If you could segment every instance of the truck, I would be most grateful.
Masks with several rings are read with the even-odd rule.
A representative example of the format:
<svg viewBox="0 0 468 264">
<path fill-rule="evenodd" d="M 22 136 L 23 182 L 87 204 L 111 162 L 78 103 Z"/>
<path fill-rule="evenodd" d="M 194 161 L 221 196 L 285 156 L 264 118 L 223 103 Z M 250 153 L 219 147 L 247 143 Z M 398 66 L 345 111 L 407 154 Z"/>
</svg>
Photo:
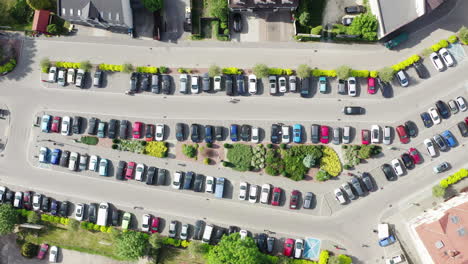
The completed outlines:
<svg viewBox="0 0 468 264">
<path fill-rule="evenodd" d="M 396 241 L 394 236 L 390 234 L 389 229 L 389 225 L 383 223 L 378 225 L 378 231 L 379 245 L 382 247 L 384 247 L 394 243 Z"/>
<path fill-rule="evenodd" d="M 402 33 L 394 38 L 384 43 L 385 47 L 389 49 L 392 49 L 396 47 L 407 40 L 408 38 L 408 34 L 405 32 Z"/>
</svg>

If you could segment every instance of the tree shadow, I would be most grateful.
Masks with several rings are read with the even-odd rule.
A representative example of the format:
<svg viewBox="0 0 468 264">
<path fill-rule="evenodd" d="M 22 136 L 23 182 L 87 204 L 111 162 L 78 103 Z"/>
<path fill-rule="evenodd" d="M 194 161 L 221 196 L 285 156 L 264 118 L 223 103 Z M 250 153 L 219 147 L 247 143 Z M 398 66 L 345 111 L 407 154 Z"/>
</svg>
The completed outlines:
<svg viewBox="0 0 468 264">
<path fill-rule="evenodd" d="M 17 55 L 16 59 L 17 63 L 15 69 L 11 72 L 6 75 L 5 74 L 5 78 L 0 78 L 0 82 L 5 79 L 18 81 L 22 79 L 32 72 L 34 67 L 38 67 L 40 66 L 35 64 L 33 59 L 35 56 L 37 51 L 36 46 L 35 40 L 28 38 L 23 38 L 18 32 L 13 34 L 9 34 L 10 40 L 16 40 L 17 43 L 13 46 Z"/>
</svg>

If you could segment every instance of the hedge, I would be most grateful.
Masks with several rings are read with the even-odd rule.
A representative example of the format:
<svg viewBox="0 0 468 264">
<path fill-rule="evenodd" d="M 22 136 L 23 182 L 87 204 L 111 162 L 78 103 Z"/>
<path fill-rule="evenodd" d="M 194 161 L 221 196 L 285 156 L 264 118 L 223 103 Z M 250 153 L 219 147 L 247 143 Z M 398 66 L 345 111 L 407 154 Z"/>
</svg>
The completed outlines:
<svg viewBox="0 0 468 264">
<path fill-rule="evenodd" d="M 315 77 L 325 76 L 328 77 L 336 77 L 337 75 L 335 70 L 327 70 L 313 69 L 312 71 L 312 75 Z"/>
<path fill-rule="evenodd" d="M 6 73 L 12 71 L 16 66 L 16 60 L 14 59 L 10 59 L 8 62 L 3 65 L 0 66 L 0 73 Z"/>
<path fill-rule="evenodd" d="M 136 66 L 136 71 L 140 73 L 149 73 L 154 74 L 158 73 L 158 68 L 156 67 L 150 67 L 142 66 L 138 66 L 137 68 Z"/>
<path fill-rule="evenodd" d="M 104 71 L 121 72 L 123 70 L 123 66 L 121 65 L 105 64 L 99 64 L 99 69 Z"/>
<path fill-rule="evenodd" d="M 351 76 L 365 78 L 369 77 L 370 72 L 367 70 L 351 70 Z"/>
<path fill-rule="evenodd" d="M 442 48 L 446 48 L 449 44 L 447 40 L 443 39 L 438 42 L 438 43 L 431 46 L 431 49 L 435 52 L 439 51 Z"/>
<path fill-rule="evenodd" d="M 92 136 L 82 136 L 80 140 L 81 143 L 89 145 L 97 145 L 97 144 L 99 141 L 100 140 L 96 137 Z"/>
<path fill-rule="evenodd" d="M 42 214 L 41 216 L 41 220 L 45 222 L 58 223 L 58 224 L 67 225 L 69 224 L 69 218 L 56 216 L 46 214 Z"/>
<path fill-rule="evenodd" d="M 56 62 L 55 65 L 57 67 L 64 68 L 68 68 L 79 69 L 81 65 L 81 63 L 67 62 Z"/>
<path fill-rule="evenodd" d="M 406 69 L 406 68 L 410 66 L 421 59 L 422 58 L 418 55 L 412 55 L 412 56 L 401 62 L 396 64 L 391 67 L 395 72 Z"/>
<path fill-rule="evenodd" d="M 232 75 L 238 75 L 243 73 L 243 70 L 235 67 L 226 67 L 228 68 L 223 68 L 222 70 L 223 74 Z"/>
<path fill-rule="evenodd" d="M 166 245 L 170 245 L 176 247 L 180 247 L 187 248 L 190 243 L 189 241 L 176 239 L 167 237 L 164 237 L 162 241 L 163 244 Z"/>
<path fill-rule="evenodd" d="M 329 257 L 329 252 L 326 250 L 322 250 L 320 253 L 318 264 L 327 264 Z"/>
<path fill-rule="evenodd" d="M 191 70 L 190 69 L 182 68 L 178 68 L 177 72 L 178 71 L 180 73 L 191 73 Z"/>
<path fill-rule="evenodd" d="M 444 179 L 440 180 L 439 185 L 444 188 L 448 188 L 449 186 L 454 184 L 458 182 L 467 177 L 468 177 L 468 170 L 463 168 L 458 171 Z"/>
<path fill-rule="evenodd" d="M 268 71 L 269 69 L 269 74 L 272 75 L 291 75 L 295 72 L 291 69 L 274 68 L 269 68 Z"/>
<path fill-rule="evenodd" d="M 454 43 L 458 41 L 458 37 L 455 35 L 453 35 L 449 37 L 448 40 L 449 42 L 453 44 Z"/>
<path fill-rule="evenodd" d="M 369 76 L 373 78 L 377 78 L 378 74 L 378 71 L 377 71 L 373 70 L 375 71 L 370 71 Z"/>
<path fill-rule="evenodd" d="M 143 153 L 146 155 L 155 156 L 153 157 L 163 158 L 167 156 L 168 147 L 166 142 L 162 142 L 152 141 L 151 142 L 147 142 Z"/>
</svg>

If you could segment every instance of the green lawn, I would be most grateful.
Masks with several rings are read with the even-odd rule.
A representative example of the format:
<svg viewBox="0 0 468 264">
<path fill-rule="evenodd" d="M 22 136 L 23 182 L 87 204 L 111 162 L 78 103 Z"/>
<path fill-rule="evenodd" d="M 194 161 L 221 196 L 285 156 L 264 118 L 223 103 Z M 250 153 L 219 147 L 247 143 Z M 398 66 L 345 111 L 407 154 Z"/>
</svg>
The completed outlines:
<svg viewBox="0 0 468 264">
<path fill-rule="evenodd" d="M 201 257 L 192 258 L 189 254 L 188 250 L 181 249 L 170 247 L 163 247 L 163 249 L 160 254 L 158 259 L 160 264 L 204 264 L 207 262 L 200 256 Z"/>
</svg>

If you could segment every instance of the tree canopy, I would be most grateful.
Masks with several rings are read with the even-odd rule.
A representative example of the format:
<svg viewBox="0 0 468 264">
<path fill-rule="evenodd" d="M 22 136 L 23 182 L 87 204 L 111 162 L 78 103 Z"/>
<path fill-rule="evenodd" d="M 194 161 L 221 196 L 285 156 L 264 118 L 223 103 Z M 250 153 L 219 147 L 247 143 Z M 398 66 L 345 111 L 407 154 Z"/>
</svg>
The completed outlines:
<svg viewBox="0 0 468 264">
<path fill-rule="evenodd" d="M 308 65 L 302 64 L 300 65 L 299 65 L 296 71 L 297 76 L 300 78 L 305 78 L 310 77 L 311 73 L 311 69 Z"/>
<path fill-rule="evenodd" d="M 344 80 L 350 77 L 352 70 L 349 66 L 343 65 L 335 69 L 337 76 L 339 79 L 343 79 Z"/>
<path fill-rule="evenodd" d="M 355 35 L 361 35 L 362 38 L 368 40 L 372 41 L 377 40 L 377 33 L 378 23 L 377 19 L 373 14 L 369 13 L 365 13 L 355 17 L 352 22 L 352 23 L 348 28 L 348 34 Z"/>
<path fill-rule="evenodd" d="M 209 12 L 212 17 L 215 17 L 221 20 L 221 22 L 227 22 L 228 20 L 228 15 L 229 11 L 228 6 L 228 1 L 224 0 L 208 0 L 208 4 Z"/>
<path fill-rule="evenodd" d="M 146 249 L 148 245 L 148 238 L 146 234 L 139 232 L 130 231 L 120 234 L 117 238 L 115 248 L 116 254 L 121 257 L 125 259 L 131 260 L 135 260 L 144 255 Z"/>
<path fill-rule="evenodd" d="M 147 9 L 152 12 L 158 11 L 158 10 L 162 9 L 163 5 L 163 0 L 141 0 L 141 1 L 145 7 Z"/>
<path fill-rule="evenodd" d="M 50 0 L 27 0 L 27 3 L 32 9 L 37 10 L 48 9 L 52 7 L 52 4 Z"/>
<path fill-rule="evenodd" d="M 394 76 L 394 70 L 390 67 L 387 67 L 383 68 L 378 71 L 378 75 L 382 82 L 388 83 L 392 81 Z"/>
<path fill-rule="evenodd" d="M 10 233 L 13 231 L 14 227 L 18 220 L 18 212 L 9 204 L 4 204 L 0 205 L 0 235 L 5 235 Z"/>
<path fill-rule="evenodd" d="M 256 64 L 253 68 L 252 70 L 254 74 L 255 74 L 257 78 L 264 78 L 268 76 L 269 74 L 269 69 L 267 65 L 263 64 Z"/>
<path fill-rule="evenodd" d="M 224 236 L 220 243 L 212 248 L 209 252 L 207 258 L 207 264 L 245 264 L 258 263 L 258 260 L 262 258 L 262 255 L 258 249 L 253 239 L 249 237 L 240 240 L 240 236 L 237 232 L 228 236 Z"/>
</svg>

